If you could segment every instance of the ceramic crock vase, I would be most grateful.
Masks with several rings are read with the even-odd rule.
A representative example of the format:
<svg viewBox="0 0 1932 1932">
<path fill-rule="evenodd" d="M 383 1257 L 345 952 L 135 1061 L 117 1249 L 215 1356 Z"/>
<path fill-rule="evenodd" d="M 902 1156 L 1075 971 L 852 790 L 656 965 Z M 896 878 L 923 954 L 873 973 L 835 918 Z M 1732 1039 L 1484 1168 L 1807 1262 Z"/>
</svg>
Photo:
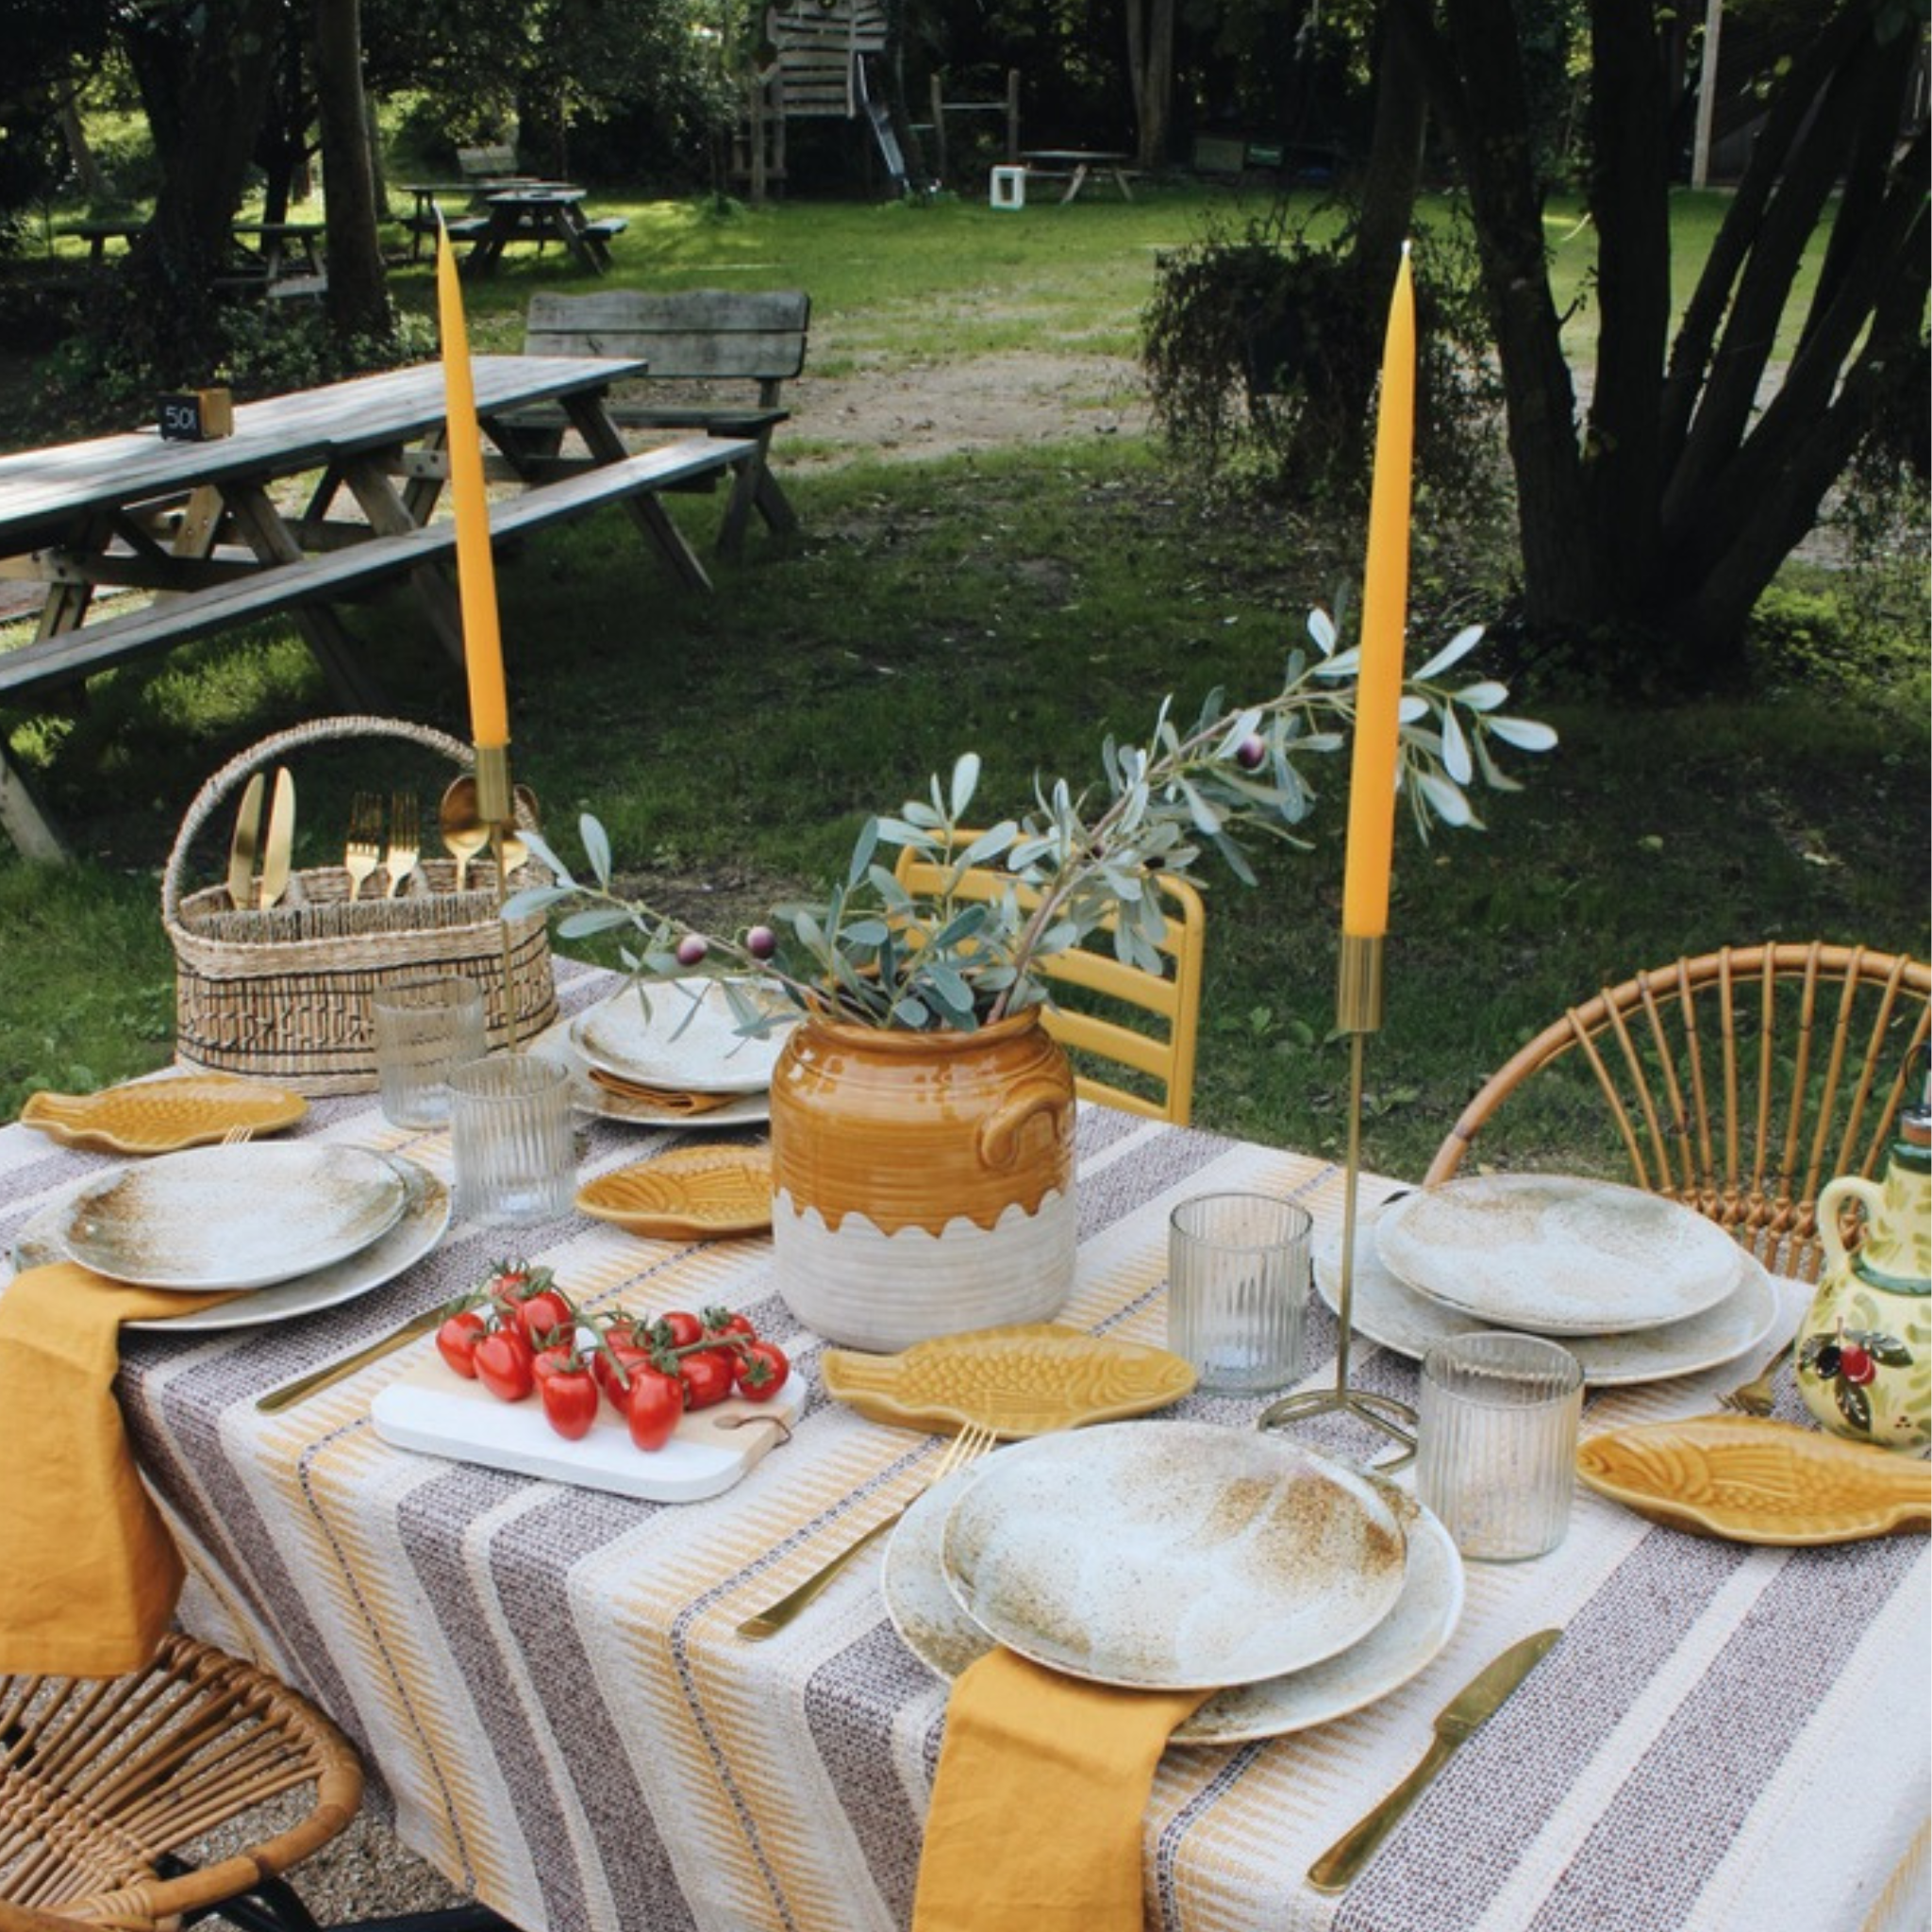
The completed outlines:
<svg viewBox="0 0 1932 1932">
<path fill-rule="evenodd" d="M 1074 1192 L 1074 1086 L 1067 1058 L 1031 1010 L 971 1033 L 883 1031 L 809 1017 L 793 1030 L 779 1057 L 772 1085 L 774 1252 L 778 1291 L 800 1322 L 829 1340 L 863 1350 L 893 1351 L 939 1336 L 997 1324 L 1047 1320 L 1072 1291 L 1076 1231 Z"/>
<path fill-rule="evenodd" d="M 1901 1448 L 1918 1448 L 1932 1441 L 1932 1111 L 1923 1107 L 1902 1116 L 1900 1140 L 1891 1148 L 1882 1186 L 1858 1176 L 1840 1176 L 1823 1189 L 1817 1208 L 1826 1267 L 1794 1345 L 1797 1385 L 1810 1411 L 1824 1425 L 1848 1437 Z M 1854 1203 L 1863 1221 L 1862 1236 L 1849 1250 L 1840 1231 L 1840 1211 Z"/>
</svg>

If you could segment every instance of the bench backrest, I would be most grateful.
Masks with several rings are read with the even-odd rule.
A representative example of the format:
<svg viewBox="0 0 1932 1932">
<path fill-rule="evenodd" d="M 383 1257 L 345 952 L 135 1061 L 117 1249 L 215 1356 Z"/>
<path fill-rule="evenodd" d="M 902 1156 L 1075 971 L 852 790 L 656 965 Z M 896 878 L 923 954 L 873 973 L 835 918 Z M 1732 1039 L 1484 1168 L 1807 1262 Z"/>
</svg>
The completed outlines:
<svg viewBox="0 0 1932 1932">
<path fill-rule="evenodd" d="M 540 293 L 530 298 L 524 353 L 644 358 L 651 376 L 698 380 L 741 379 L 758 382 L 764 403 L 775 402 L 778 383 L 798 375 L 804 365 L 810 309 L 810 296 L 804 291 L 748 291 L 703 290 L 664 293 L 617 290 L 575 296 Z"/>
<path fill-rule="evenodd" d="M 457 150 L 458 162 L 465 179 L 495 177 L 514 175 L 518 170 L 515 148 L 508 143 L 473 146 L 459 146 Z"/>
</svg>

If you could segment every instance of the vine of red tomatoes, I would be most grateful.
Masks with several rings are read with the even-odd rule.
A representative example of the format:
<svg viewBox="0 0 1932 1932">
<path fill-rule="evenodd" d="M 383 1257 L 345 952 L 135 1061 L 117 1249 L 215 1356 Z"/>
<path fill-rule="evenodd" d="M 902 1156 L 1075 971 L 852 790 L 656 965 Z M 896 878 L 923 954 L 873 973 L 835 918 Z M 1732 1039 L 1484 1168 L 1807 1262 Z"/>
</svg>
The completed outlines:
<svg viewBox="0 0 1932 1932">
<path fill-rule="evenodd" d="M 790 1379 L 791 1364 L 779 1345 L 759 1336 L 748 1317 L 718 1307 L 643 1317 L 620 1309 L 592 1314 L 578 1309 L 548 1269 L 503 1259 L 477 1287 L 449 1303 L 435 1336 L 438 1350 L 454 1374 L 480 1382 L 496 1398 L 514 1403 L 537 1394 L 550 1426 L 569 1441 L 587 1435 L 606 1401 L 625 1422 L 636 1446 L 648 1452 L 664 1446 L 685 1412 L 710 1407 L 735 1394 L 756 1403 L 773 1399 Z"/>
</svg>

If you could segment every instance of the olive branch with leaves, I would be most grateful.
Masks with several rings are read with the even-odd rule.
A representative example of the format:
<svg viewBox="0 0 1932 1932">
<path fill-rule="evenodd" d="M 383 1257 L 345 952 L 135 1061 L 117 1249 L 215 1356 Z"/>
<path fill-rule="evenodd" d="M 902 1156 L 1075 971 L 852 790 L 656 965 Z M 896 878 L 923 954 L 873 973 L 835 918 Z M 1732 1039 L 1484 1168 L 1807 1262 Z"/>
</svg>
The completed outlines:
<svg viewBox="0 0 1932 1932">
<path fill-rule="evenodd" d="M 1210 692 L 1191 728 L 1177 725 L 1165 700 L 1145 742 L 1104 742 L 1101 782 L 1075 792 L 1065 778 L 1036 779 L 1033 809 L 979 830 L 969 825 L 982 762 L 969 751 L 921 798 L 863 822 L 844 874 L 822 900 L 777 906 L 768 920 L 731 936 L 708 934 L 618 891 L 608 834 L 592 815 L 579 821 L 591 883 L 577 879 L 540 836 L 525 837 L 555 880 L 513 894 L 505 918 L 558 911 L 560 941 L 627 929 L 619 956 L 638 984 L 694 974 L 723 978 L 736 1022 L 747 1033 L 767 1029 L 792 1008 L 878 1029 L 972 1031 L 1048 1000 L 1040 964 L 1106 930 L 1117 958 L 1156 974 L 1163 970 L 1159 877 L 1187 875 L 1210 848 L 1245 885 L 1257 881 L 1242 838 L 1263 836 L 1307 848 L 1297 831 L 1318 802 L 1300 761 L 1341 749 L 1353 718 L 1359 649 L 1340 650 L 1333 619 L 1316 609 L 1307 625 L 1315 652 L 1291 651 L 1279 692 L 1265 702 L 1230 708 L 1222 691 Z M 1557 742 L 1549 724 L 1502 712 L 1508 690 L 1493 678 L 1453 686 L 1446 677 L 1482 641 L 1482 627 L 1470 626 L 1407 677 L 1399 708 L 1397 782 L 1424 841 L 1433 826 L 1479 827 L 1470 789 L 1520 790 L 1496 760 L 1496 745 L 1539 754 Z M 878 856 L 895 848 L 938 870 L 937 891 L 915 892 Z M 757 981 L 783 994 L 778 1006 L 756 994 Z M 970 873 L 982 891 L 962 891 Z"/>
</svg>

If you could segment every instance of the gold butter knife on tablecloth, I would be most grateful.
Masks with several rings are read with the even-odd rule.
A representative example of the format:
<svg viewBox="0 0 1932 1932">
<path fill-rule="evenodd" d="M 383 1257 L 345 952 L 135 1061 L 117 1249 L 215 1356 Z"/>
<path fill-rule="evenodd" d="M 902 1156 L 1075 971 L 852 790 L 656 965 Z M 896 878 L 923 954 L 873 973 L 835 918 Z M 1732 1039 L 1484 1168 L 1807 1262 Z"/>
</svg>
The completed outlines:
<svg viewBox="0 0 1932 1932">
<path fill-rule="evenodd" d="M 254 908 L 254 875 L 265 785 L 264 774 L 258 772 L 251 776 L 244 791 L 232 835 L 227 870 L 227 890 L 232 907 L 239 909 Z"/>
<path fill-rule="evenodd" d="M 1455 1751 L 1494 1713 L 1560 1638 L 1560 1629 L 1547 1629 L 1524 1638 L 1487 1666 L 1438 1714 L 1431 1747 L 1408 1776 L 1316 1860 L 1307 1873 L 1307 1882 L 1318 1890 L 1336 1892 L 1345 1890 L 1403 1815 L 1443 1767 Z"/>
<path fill-rule="evenodd" d="M 440 1305 L 414 1317 L 395 1330 L 338 1361 L 269 1391 L 258 1400 L 257 1407 L 260 1412 L 275 1413 L 361 1369 L 368 1363 L 423 1335 L 435 1331 L 449 1310 Z"/>
</svg>

